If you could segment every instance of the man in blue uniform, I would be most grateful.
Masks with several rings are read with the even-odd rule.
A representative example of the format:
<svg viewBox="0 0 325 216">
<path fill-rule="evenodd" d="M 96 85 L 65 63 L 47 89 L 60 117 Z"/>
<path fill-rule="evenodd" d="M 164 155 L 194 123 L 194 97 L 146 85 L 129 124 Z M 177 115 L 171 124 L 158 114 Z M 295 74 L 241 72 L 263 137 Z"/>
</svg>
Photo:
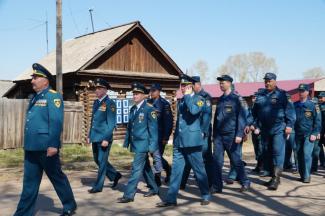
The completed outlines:
<svg viewBox="0 0 325 216">
<path fill-rule="evenodd" d="M 247 139 L 247 137 L 250 131 L 250 125 L 252 124 L 253 118 L 253 117 L 249 108 L 245 100 L 241 100 L 242 105 L 245 111 L 246 119 L 246 125 L 244 131 L 244 136 L 238 150 L 240 157 L 241 161 L 242 159 L 242 150 L 243 144 Z M 227 185 L 228 184 L 233 184 L 234 182 L 234 181 L 238 180 L 236 170 L 232 162 L 230 162 L 230 169 L 227 177 L 225 181 Z M 235 94 L 240 94 L 235 90 L 235 86 L 232 82 L 231 89 Z M 243 160 L 244 166 L 246 166 L 246 162 L 244 161 Z M 228 156 L 229 158 L 231 157 L 229 156 Z"/>
<path fill-rule="evenodd" d="M 312 142 L 314 143 L 314 146 L 312 154 L 312 163 L 311 172 L 312 174 L 316 174 L 318 170 L 318 162 L 320 158 L 321 146 L 322 146 L 320 142 L 320 137 L 321 139 L 320 133 L 317 137 L 316 141 Z M 319 108 L 319 102 L 318 98 L 314 97 L 311 100 L 313 103 L 318 105 Z"/>
<path fill-rule="evenodd" d="M 88 143 L 92 143 L 92 147 L 94 159 L 95 162 L 98 166 L 98 173 L 96 181 L 92 188 L 87 191 L 90 193 L 94 193 L 101 192 L 103 188 L 105 177 L 106 175 L 110 181 L 113 181 L 112 188 L 116 187 L 117 184 L 122 175 L 118 172 L 115 169 L 108 161 L 109 153 L 112 145 L 113 137 L 113 131 L 116 125 L 116 107 L 115 102 L 108 97 L 107 91 L 110 87 L 109 83 L 105 80 L 101 78 L 97 78 L 94 83 L 96 88 L 95 92 L 98 99 L 94 101 L 91 125 L 88 139 Z"/>
<path fill-rule="evenodd" d="M 137 186 L 140 180 L 142 174 L 144 175 L 150 190 L 143 196 L 148 197 L 158 194 L 158 187 L 154 180 L 154 176 L 151 169 L 149 160 L 148 153 L 154 153 L 158 148 L 158 134 L 157 115 L 154 107 L 146 102 L 145 97 L 148 91 L 143 84 L 137 82 L 132 84 L 133 98 L 135 104 L 130 108 L 129 121 L 125 138 L 124 145 L 122 145 L 126 148 L 130 147 L 130 151 L 135 153 L 132 165 L 131 175 L 129 178 L 123 197 L 119 198 L 117 202 L 124 203 L 133 202 L 137 190 Z"/>
<path fill-rule="evenodd" d="M 161 173 L 162 167 L 166 172 L 165 183 L 168 183 L 170 178 L 171 168 L 167 161 L 163 157 L 164 152 L 173 128 L 173 115 L 171 109 L 170 104 L 167 100 L 160 96 L 160 93 L 162 89 L 160 83 L 153 83 L 150 89 L 150 98 L 148 101 L 148 103 L 152 104 L 155 109 L 157 114 L 158 128 L 158 144 L 159 150 L 153 153 L 153 158 L 159 158 L 160 158 L 160 162 L 155 162 L 156 160 L 154 159 L 155 179 L 158 186 L 162 185 L 161 184 Z"/>
<path fill-rule="evenodd" d="M 321 112 L 321 131 L 319 144 L 320 146 L 320 152 L 319 156 L 320 164 L 321 166 L 325 167 L 325 157 L 324 153 L 325 137 L 325 92 L 320 92 L 319 96 L 318 94 L 318 99 Z"/>
<path fill-rule="evenodd" d="M 309 88 L 308 84 L 300 84 L 298 88 L 299 92 L 299 96 L 300 100 L 294 103 L 296 113 L 295 132 L 295 139 L 297 147 L 298 161 L 299 174 L 303 183 L 310 183 L 310 177 L 312 162 L 312 153 L 314 146 L 314 142 L 316 141 L 321 129 L 321 114 L 318 105 L 314 103 L 308 98 L 309 92 Z"/>
<path fill-rule="evenodd" d="M 24 149 L 25 153 L 24 164 L 24 173 L 23 188 L 20 200 L 14 216 L 29 216 L 34 215 L 34 210 L 43 173 L 45 171 L 61 201 L 63 205 L 63 211 L 62 215 L 73 215 L 77 207 L 71 187 L 66 175 L 62 172 L 59 153 L 59 149 L 61 146 L 61 142 L 60 138 L 63 126 L 63 118 L 64 112 L 62 96 L 58 93 L 50 88 L 49 84 L 53 77 L 48 70 L 38 63 L 32 65 L 34 71 L 32 75 L 32 80 L 31 82 L 33 89 L 36 93 L 30 102 L 27 110 L 25 126 L 24 141 Z"/>
<path fill-rule="evenodd" d="M 258 174 L 262 171 L 263 171 L 263 167 L 262 152 L 262 147 L 260 134 L 256 134 L 255 132 L 255 128 L 253 125 L 256 117 L 254 116 L 253 115 L 252 110 L 256 100 L 258 93 L 258 91 L 253 94 L 252 96 L 252 105 L 250 109 L 250 125 L 252 141 L 254 148 L 255 158 L 257 162 L 256 166 L 252 171 Z"/>
<path fill-rule="evenodd" d="M 194 86 L 194 93 L 200 95 L 204 100 L 204 102 L 200 118 L 201 130 L 203 139 L 202 148 L 202 154 L 205 167 L 208 178 L 209 185 L 210 187 L 212 183 L 213 173 L 213 163 L 211 143 L 211 135 L 212 127 L 211 123 L 212 115 L 212 106 L 211 101 L 212 99 L 209 93 L 208 93 L 203 89 L 201 85 L 200 76 L 194 76 L 191 78 L 195 81 Z M 190 173 L 191 167 L 189 163 L 186 163 L 184 170 L 181 184 L 180 188 L 185 189 L 188 178 Z"/>
<path fill-rule="evenodd" d="M 163 202 L 157 203 L 157 207 L 177 206 L 177 195 L 179 190 L 184 169 L 186 163 L 189 163 L 195 174 L 201 194 L 202 199 L 201 201 L 201 205 L 208 205 L 210 197 L 208 181 L 202 156 L 202 135 L 200 119 L 201 114 L 204 103 L 204 99 L 199 95 L 194 93 L 193 88 L 194 79 L 184 74 L 181 79 L 181 90 L 184 95 L 177 105 L 178 112 L 177 113 L 177 119 L 174 137 L 172 172 L 171 175 L 170 183 L 166 198 Z"/>
<path fill-rule="evenodd" d="M 250 182 L 246 174 L 244 167 L 244 163 L 241 159 L 240 154 L 240 149 L 244 135 L 244 131 L 247 120 L 247 114 L 245 110 L 246 109 L 244 99 L 240 96 L 232 91 L 231 87 L 233 79 L 227 75 L 223 75 L 217 79 L 220 83 L 220 88 L 223 93 L 218 102 L 214 116 L 213 133 L 214 149 L 213 154 L 215 173 L 214 179 L 212 187 L 214 193 L 222 193 L 223 186 L 222 171 L 224 160 L 224 152 L 226 151 L 236 171 L 238 179 L 241 185 L 240 191 L 244 192 L 248 190 L 250 186 Z"/>
<path fill-rule="evenodd" d="M 272 170 L 272 177 L 270 181 L 266 183 L 269 190 L 277 190 L 280 183 L 280 177 L 283 167 L 285 152 L 285 140 L 289 137 L 295 122 L 295 114 L 293 104 L 284 90 L 277 88 L 276 83 L 276 75 L 272 73 L 266 73 L 264 77 L 265 89 L 259 93 L 252 111 L 260 123 L 261 129 L 261 137 L 264 149 L 263 151 L 264 165 L 266 170 Z"/>
</svg>

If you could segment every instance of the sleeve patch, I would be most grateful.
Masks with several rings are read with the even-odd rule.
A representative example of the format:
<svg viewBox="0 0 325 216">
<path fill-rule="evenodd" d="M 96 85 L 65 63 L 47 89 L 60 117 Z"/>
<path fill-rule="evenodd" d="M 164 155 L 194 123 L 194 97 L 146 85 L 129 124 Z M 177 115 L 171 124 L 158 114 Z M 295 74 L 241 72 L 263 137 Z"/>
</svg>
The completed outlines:
<svg viewBox="0 0 325 216">
<path fill-rule="evenodd" d="M 152 118 L 155 119 L 157 118 L 157 114 L 156 111 L 152 111 L 151 114 Z"/>
<path fill-rule="evenodd" d="M 61 100 L 59 99 L 54 99 L 54 103 L 57 108 L 60 108 L 61 104 Z"/>
<path fill-rule="evenodd" d="M 203 106 L 203 101 L 201 100 L 200 99 L 197 103 L 198 106 L 201 107 Z"/>
</svg>

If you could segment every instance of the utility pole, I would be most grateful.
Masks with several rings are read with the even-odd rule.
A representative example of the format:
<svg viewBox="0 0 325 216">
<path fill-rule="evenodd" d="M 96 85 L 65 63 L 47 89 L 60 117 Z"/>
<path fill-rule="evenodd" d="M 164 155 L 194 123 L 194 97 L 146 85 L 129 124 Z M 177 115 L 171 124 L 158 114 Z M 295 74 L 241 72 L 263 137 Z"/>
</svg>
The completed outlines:
<svg viewBox="0 0 325 216">
<path fill-rule="evenodd" d="M 92 15 L 93 9 L 90 8 L 89 10 L 91 21 L 93 33 L 94 33 L 94 30 L 93 17 Z"/>
<path fill-rule="evenodd" d="M 62 75 L 62 0 L 56 0 L 56 89 L 59 93 L 63 94 Z"/>
<path fill-rule="evenodd" d="M 45 23 L 46 27 L 46 41 L 47 51 L 47 55 L 49 53 L 48 42 L 48 17 L 46 12 L 46 19 Z"/>
</svg>

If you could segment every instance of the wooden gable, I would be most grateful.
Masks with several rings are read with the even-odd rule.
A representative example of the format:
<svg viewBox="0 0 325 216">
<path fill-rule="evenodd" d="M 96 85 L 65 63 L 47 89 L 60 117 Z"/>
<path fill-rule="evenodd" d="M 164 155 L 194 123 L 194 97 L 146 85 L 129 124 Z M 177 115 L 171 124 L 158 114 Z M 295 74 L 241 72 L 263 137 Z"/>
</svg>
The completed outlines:
<svg viewBox="0 0 325 216">
<path fill-rule="evenodd" d="M 97 69 L 103 71 L 124 71 L 129 74 L 131 72 L 155 73 L 156 74 L 168 74 L 178 76 L 179 73 L 168 59 L 147 36 L 140 28 L 136 28 L 124 37 L 117 43 L 106 52 L 96 59 L 96 60 L 84 69 L 88 70 L 92 70 Z"/>
</svg>

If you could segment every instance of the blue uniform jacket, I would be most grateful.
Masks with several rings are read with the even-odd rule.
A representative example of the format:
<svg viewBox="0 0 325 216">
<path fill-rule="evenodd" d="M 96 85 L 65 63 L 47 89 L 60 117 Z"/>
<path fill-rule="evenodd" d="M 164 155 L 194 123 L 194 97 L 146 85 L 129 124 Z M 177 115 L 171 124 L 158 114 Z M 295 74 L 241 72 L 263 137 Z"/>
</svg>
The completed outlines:
<svg viewBox="0 0 325 216">
<path fill-rule="evenodd" d="M 258 94 L 255 103 L 253 107 L 253 116 L 257 116 L 253 125 L 257 128 L 261 128 L 261 130 L 266 132 L 270 134 L 276 134 L 284 131 L 285 127 L 293 128 L 296 118 L 293 104 L 288 96 L 285 91 L 277 88 L 273 91 L 269 92 L 265 89 Z"/>
<path fill-rule="evenodd" d="M 150 152 L 152 153 L 158 149 L 158 132 L 157 115 L 155 110 L 153 106 L 144 101 L 140 108 L 136 111 L 137 107 L 136 105 L 132 106 L 129 116 L 129 122 L 127 126 L 127 130 L 123 147 L 127 148 L 130 146 L 131 152 L 140 153 Z"/>
<path fill-rule="evenodd" d="M 91 128 L 90 129 L 89 136 L 90 142 L 101 142 L 104 140 L 109 141 L 109 142 L 113 140 L 113 132 L 116 125 L 116 106 L 114 101 L 112 100 L 107 96 L 101 101 L 100 102 L 97 98 L 94 102 L 92 114 Z"/>
<path fill-rule="evenodd" d="M 161 97 L 157 98 L 159 99 L 153 100 L 148 100 L 148 103 L 152 104 L 155 109 L 157 114 L 158 128 L 158 141 L 160 142 L 163 140 L 169 140 L 173 127 L 173 116 L 169 102 L 165 99 Z"/>
<path fill-rule="evenodd" d="M 209 134 L 211 126 L 212 113 L 212 109 L 211 98 L 210 94 L 205 91 L 202 89 L 201 91 L 196 94 L 198 94 L 204 99 L 204 103 L 202 109 L 200 120 L 201 126 L 201 128 L 202 134 L 203 132 L 206 137 Z"/>
<path fill-rule="evenodd" d="M 64 108 L 62 97 L 60 94 L 53 90 L 48 88 L 37 94 L 36 93 L 30 102 L 27 110 L 25 126 L 24 149 L 28 151 L 46 151 L 48 147 L 60 148 L 61 144 L 60 137 L 62 130 L 63 126 Z"/>
<path fill-rule="evenodd" d="M 320 107 L 321 115 L 321 134 L 324 134 L 325 132 L 325 103 L 322 103 L 318 106 Z"/>
<path fill-rule="evenodd" d="M 204 103 L 204 99 L 199 95 L 193 93 L 192 95 L 186 95 L 178 102 L 177 107 L 177 119 L 175 131 L 174 136 L 174 147 L 182 148 L 187 147 L 191 147 L 200 146 L 203 144 L 203 140 L 202 136 L 200 118 L 201 114 Z"/>
<path fill-rule="evenodd" d="M 296 113 L 295 132 L 298 135 L 304 135 L 308 136 L 313 135 L 317 136 L 320 132 L 321 126 L 321 114 L 318 105 L 312 102 L 311 100 L 307 99 L 307 101 L 303 103 L 299 101 L 295 102 L 294 105 Z"/>
<path fill-rule="evenodd" d="M 242 97 L 232 91 L 229 95 L 222 95 L 218 101 L 216 109 L 214 118 L 213 131 L 213 137 L 215 138 L 217 134 L 226 134 L 235 133 L 235 137 L 244 137 L 244 129 L 247 123 L 247 110 L 246 103 Z"/>
</svg>

